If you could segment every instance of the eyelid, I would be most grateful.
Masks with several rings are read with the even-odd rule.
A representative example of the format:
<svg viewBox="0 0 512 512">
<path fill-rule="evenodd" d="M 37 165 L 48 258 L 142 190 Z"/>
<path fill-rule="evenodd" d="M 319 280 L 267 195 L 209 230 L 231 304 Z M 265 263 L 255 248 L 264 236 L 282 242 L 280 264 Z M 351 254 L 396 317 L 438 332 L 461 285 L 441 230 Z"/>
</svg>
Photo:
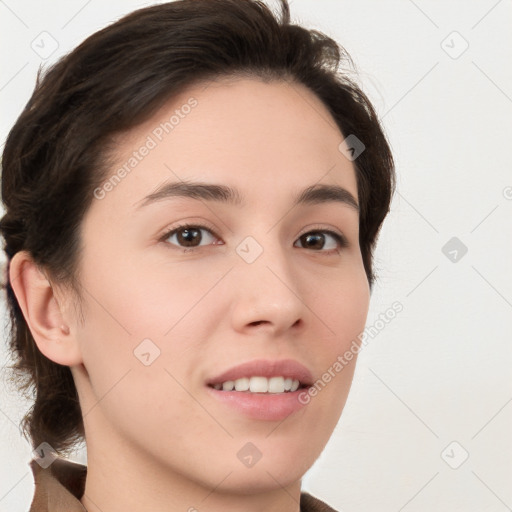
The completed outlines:
<svg viewBox="0 0 512 512">
<path fill-rule="evenodd" d="M 221 239 L 217 234 L 215 227 L 204 220 L 192 221 L 188 221 L 179 222 L 175 225 L 168 227 L 163 230 L 162 234 L 158 236 L 158 241 L 164 241 L 175 232 L 181 229 L 191 228 L 193 227 L 210 231 L 212 235 L 216 238 Z"/>
<path fill-rule="evenodd" d="M 308 226 L 302 230 L 298 237 L 299 238 L 304 235 L 311 232 L 318 232 L 329 233 L 334 236 L 338 237 L 338 241 L 340 244 L 341 248 L 348 247 L 349 243 L 348 239 L 345 234 L 336 228 L 330 226 L 326 227 L 326 225 L 318 224 Z M 319 252 L 324 252 L 322 251 L 316 251 Z"/>
</svg>

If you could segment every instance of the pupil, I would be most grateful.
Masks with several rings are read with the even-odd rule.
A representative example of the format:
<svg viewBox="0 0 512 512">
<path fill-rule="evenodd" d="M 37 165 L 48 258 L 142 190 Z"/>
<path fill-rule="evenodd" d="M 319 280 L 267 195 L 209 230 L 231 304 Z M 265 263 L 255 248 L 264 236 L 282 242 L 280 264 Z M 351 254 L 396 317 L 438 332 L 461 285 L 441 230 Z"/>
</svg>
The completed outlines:
<svg viewBox="0 0 512 512">
<path fill-rule="evenodd" d="M 178 237 L 180 241 L 180 243 L 183 242 L 187 245 L 192 245 L 194 241 L 194 239 L 197 239 L 200 243 L 201 239 L 201 236 L 200 231 L 201 230 L 188 228 L 181 231 L 182 235 L 178 234 Z"/>
<path fill-rule="evenodd" d="M 308 245 L 313 246 L 315 241 L 320 242 L 319 248 L 323 248 L 323 234 L 315 233 L 317 234 L 310 234 L 306 235 L 306 240 Z M 313 244 L 309 243 L 313 240 Z"/>
</svg>

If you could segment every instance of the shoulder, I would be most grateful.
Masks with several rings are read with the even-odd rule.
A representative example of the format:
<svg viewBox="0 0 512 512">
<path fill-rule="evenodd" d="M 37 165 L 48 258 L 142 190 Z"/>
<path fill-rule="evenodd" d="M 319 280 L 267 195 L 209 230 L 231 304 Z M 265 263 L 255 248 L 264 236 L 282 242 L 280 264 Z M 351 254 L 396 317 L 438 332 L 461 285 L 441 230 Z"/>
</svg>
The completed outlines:
<svg viewBox="0 0 512 512">
<path fill-rule="evenodd" d="M 33 474 L 35 486 L 35 490 L 30 510 L 29 512 L 83 512 L 85 509 L 79 500 L 83 495 L 87 470 L 87 466 L 60 458 L 56 458 L 49 466 L 45 467 L 40 465 L 36 459 L 32 459 L 29 464 Z"/>
<path fill-rule="evenodd" d="M 305 492 L 302 491 L 300 501 L 300 512 L 337 512 L 328 505 L 322 501 Z"/>
</svg>

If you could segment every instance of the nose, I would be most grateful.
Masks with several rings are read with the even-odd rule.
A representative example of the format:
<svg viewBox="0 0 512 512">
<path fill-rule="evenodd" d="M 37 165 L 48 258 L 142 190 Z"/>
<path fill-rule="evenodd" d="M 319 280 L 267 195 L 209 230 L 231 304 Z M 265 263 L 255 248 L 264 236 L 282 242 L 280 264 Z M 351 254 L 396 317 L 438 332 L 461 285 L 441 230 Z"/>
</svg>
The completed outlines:
<svg viewBox="0 0 512 512">
<path fill-rule="evenodd" d="M 255 332 L 266 331 L 273 336 L 281 335 L 290 329 L 297 331 L 304 328 L 308 308 L 305 303 L 304 291 L 301 285 L 301 279 L 295 264 L 282 248 L 277 247 L 273 248 L 266 246 L 259 257 L 255 261 L 249 262 L 239 255 L 234 256 L 238 259 L 230 277 L 235 282 L 236 291 L 233 295 L 231 315 L 233 328 L 238 332 L 247 334 Z"/>
</svg>

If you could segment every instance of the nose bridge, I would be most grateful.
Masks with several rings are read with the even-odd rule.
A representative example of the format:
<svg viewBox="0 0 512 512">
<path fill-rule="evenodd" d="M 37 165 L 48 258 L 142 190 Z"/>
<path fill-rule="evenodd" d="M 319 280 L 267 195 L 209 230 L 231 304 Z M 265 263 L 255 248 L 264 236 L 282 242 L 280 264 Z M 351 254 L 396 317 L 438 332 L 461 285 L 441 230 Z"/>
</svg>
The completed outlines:
<svg viewBox="0 0 512 512">
<path fill-rule="evenodd" d="M 283 247 L 275 231 L 261 235 L 250 235 L 241 241 L 236 248 L 237 265 L 236 280 L 237 286 L 236 301 L 233 320 L 239 328 L 252 323 L 259 323 L 263 322 L 272 324 L 275 329 L 284 329 L 293 325 L 304 316 L 305 305 L 301 296 L 297 272 L 289 248 Z"/>
</svg>

